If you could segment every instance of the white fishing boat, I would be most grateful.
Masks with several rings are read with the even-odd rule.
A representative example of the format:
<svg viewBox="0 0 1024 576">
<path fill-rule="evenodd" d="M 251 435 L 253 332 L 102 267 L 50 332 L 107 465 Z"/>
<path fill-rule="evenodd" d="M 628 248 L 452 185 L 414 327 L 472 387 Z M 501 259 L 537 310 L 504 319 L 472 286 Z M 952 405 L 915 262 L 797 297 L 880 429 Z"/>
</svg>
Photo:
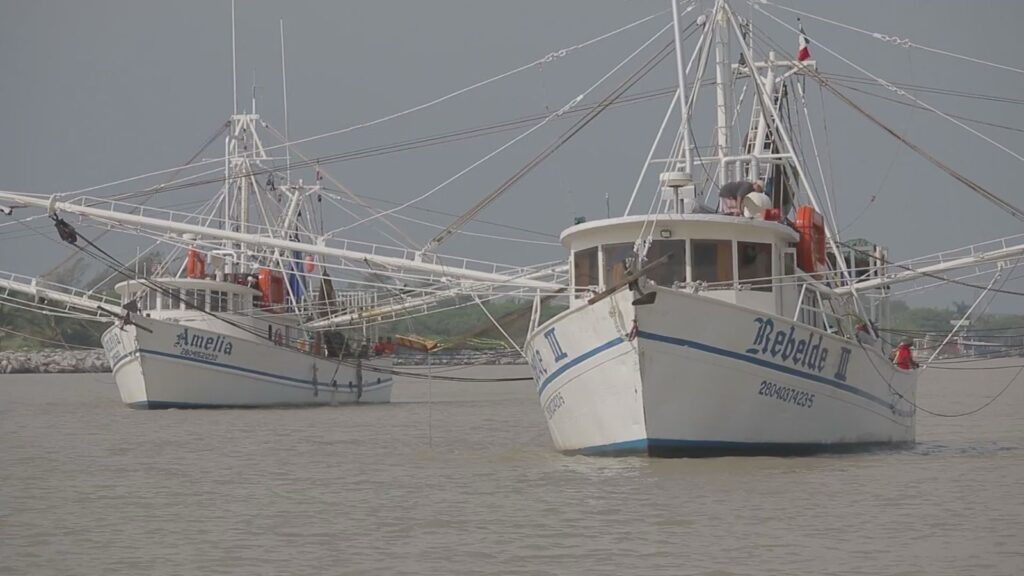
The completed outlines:
<svg viewBox="0 0 1024 576">
<path fill-rule="evenodd" d="M 564 265 L 522 268 L 332 238 L 325 232 L 319 202 L 323 195 L 319 165 L 314 186 L 291 182 L 290 163 L 275 168 L 258 134 L 268 125 L 255 113 L 235 113 L 226 126 L 223 186 L 201 212 L 189 214 L 81 195 L 70 201 L 0 191 L 0 196 L 14 208 L 45 208 L 63 240 L 78 247 L 127 279 L 114 286 L 119 298 L 115 303 L 99 294 L 11 274 L 0 278 L 0 291 L 30 294 L 44 311 L 83 310 L 81 318 L 113 322 L 101 337 L 122 401 L 133 408 L 247 407 L 389 402 L 395 373 L 388 355 L 372 355 L 368 327 L 432 307 L 465 291 L 476 296 L 486 290 L 558 289 L 562 286 L 545 278 L 557 277 Z M 154 270 L 131 271 L 61 217 L 62 213 L 75 214 L 100 227 L 151 237 L 173 249 Z M 365 289 L 336 294 L 329 270 L 336 275 L 356 271 L 356 283 Z M 309 214 L 321 215 L 315 225 Z"/>
<path fill-rule="evenodd" d="M 152 291 L 145 283 L 127 282 L 118 286 L 127 303 L 138 297 L 150 303 L 126 323 L 119 322 L 104 331 L 102 342 L 123 402 L 133 408 L 245 407 L 390 402 L 393 378 L 389 373 L 375 371 L 388 366 L 387 358 L 375 358 L 367 367 L 359 356 L 330 355 L 314 340 L 308 342 L 309 349 L 293 347 L 298 326 L 273 315 L 262 317 L 248 309 L 235 310 L 228 304 L 215 318 L 197 310 L 201 298 L 207 293 L 212 306 L 214 302 L 250 302 L 260 294 L 251 288 L 210 280 L 180 279 L 159 279 L 160 284 L 169 288 L 172 295 L 145 296 L 139 293 Z M 179 291 L 195 299 L 196 309 L 177 296 Z M 263 329 L 267 336 L 255 335 Z"/>
<path fill-rule="evenodd" d="M 196 213 L 73 192 L 39 195 L 0 191 L 3 213 L 52 218 L 61 237 L 122 275 L 117 300 L 15 275 L 0 275 L 0 299 L 10 291 L 28 294 L 45 311 L 83 310 L 81 317 L 115 323 L 102 336 L 123 401 L 135 407 L 288 405 L 388 401 L 395 373 L 386 358 L 370 358 L 363 347 L 373 326 L 435 311 L 444 305 L 480 305 L 491 297 L 535 297 L 526 343 L 516 342 L 484 308 L 491 321 L 529 361 L 555 449 L 569 453 L 670 455 L 793 454 L 911 443 L 915 438 L 917 371 L 894 366 L 876 326 L 883 325 L 891 285 L 925 278 L 930 282 L 977 277 L 1024 254 L 1024 235 L 894 264 L 885 247 L 841 242 L 820 163 L 816 179 L 792 139 L 793 123 L 807 117 L 803 81 L 823 79 L 800 31 L 801 51 L 792 58 L 759 36 L 722 0 L 687 24 L 681 19 L 698 4 L 672 2 L 673 21 L 609 72 L 561 107 L 527 120 L 534 125 L 427 191 L 386 211 L 372 209 L 337 182 L 333 191 L 321 186 L 321 161 L 300 155 L 292 140 L 255 113 L 236 110 L 226 125 L 224 156 L 94 187 L 170 173 L 171 182 L 126 194 L 131 200 L 203 184 L 210 164 L 224 163 L 223 187 Z M 648 213 L 631 213 L 643 174 L 622 217 L 579 222 L 560 235 L 569 260 L 523 266 L 439 255 L 437 248 L 611 105 L 670 54 L 668 42 L 604 98 L 584 106 L 580 103 L 669 29 L 673 27 L 678 88 L 643 168 L 663 165 Z M 575 123 L 534 158 L 428 241 L 415 242 L 386 217 L 419 202 L 532 133 L 578 113 Z M 173 248 L 155 269 L 132 272 L 63 220 L 77 215 L 76 225 L 136 234 Z M 368 126 L 403 117 L 659 17 L 654 15 L 423 104 L 357 126 Z M 391 245 L 369 244 L 336 235 L 366 222 L 386 225 Z M 370 149 L 420 146 L 506 127 L 505 121 Z M 348 225 L 325 226 L 321 199 L 366 210 Z M 654 159 L 664 128 L 678 106 L 679 130 L 666 158 Z M 1024 213 L 944 166 L 948 174 L 1020 220 Z M 713 126 L 693 122 L 703 85 L 714 85 L 714 103 L 704 109 Z M 568 309 L 543 322 L 543 304 L 554 297 L 568 300 Z M 293 154 L 315 175 L 312 186 L 292 178 Z M 696 146 L 694 133 L 713 132 L 711 147 Z M 335 294 L 332 279 L 344 278 L 352 292 Z M 688 64 L 682 38 L 698 37 Z M 269 132 L 280 144 L 265 148 L 260 135 Z M 306 141 L 346 132 L 354 127 L 300 139 Z"/>
<path fill-rule="evenodd" d="M 537 383 L 540 400 L 555 448 L 567 453 L 671 456 L 798 454 L 914 443 L 918 370 L 896 367 L 875 328 L 883 319 L 888 285 L 906 271 L 887 268 L 887 249 L 875 245 L 861 250 L 841 243 L 800 158 L 782 115 L 791 108 L 800 112 L 804 79 L 818 76 L 801 29 L 799 55 L 785 56 L 767 41 L 756 51 L 749 26 L 722 0 L 708 14 L 685 26 L 673 1 L 681 122 L 676 142 L 660 176 L 661 199 L 650 213 L 579 223 L 560 234 L 572 271 L 570 308 L 544 323 L 535 321 L 525 349 Z M 709 60 L 714 72 L 714 138 L 702 157 L 694 143 L 693 110 Z M 684 61 L 680 30 L 700 32 L 689 66 Z M 734 137 L 746 96 L 750 125 L 741 138 Z M 997 259 L 1007 254 L 996 249 L 990 256 Z"/>
</svg>

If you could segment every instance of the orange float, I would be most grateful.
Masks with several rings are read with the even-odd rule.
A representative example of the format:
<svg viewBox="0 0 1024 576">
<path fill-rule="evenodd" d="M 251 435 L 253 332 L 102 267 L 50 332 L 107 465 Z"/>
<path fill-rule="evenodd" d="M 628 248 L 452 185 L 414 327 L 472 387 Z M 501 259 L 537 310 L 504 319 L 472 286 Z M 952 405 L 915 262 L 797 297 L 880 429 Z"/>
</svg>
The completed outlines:
<svg viewBox="0 0 1024 576">
<path fill-rule="evenodd" d="M 261 294 L 261 306 L 266 309 L 273 308 L 285 303 L 285 291 L 284 278 L 282 274 L 267 268 L 259 268 L 258 275 L 257 287 Z"/>
<path fill-rule="evenodd" d="M 823 217 L 810 206 L 801 206 L 797 208 L 795 227 L 800 236 L 797 247 L 797 266 L 806 273 L 817 273 L 826 271 L 828 267 L 826 255 L 826 237 Z"/>
<path fill-rule="evenodd" d="M 201 279 L 205 277 L 205 258 L 194 248 L 189 248 L 186 257 L 186 273 L 188 278 L 193 279 Z"/>
</svg>

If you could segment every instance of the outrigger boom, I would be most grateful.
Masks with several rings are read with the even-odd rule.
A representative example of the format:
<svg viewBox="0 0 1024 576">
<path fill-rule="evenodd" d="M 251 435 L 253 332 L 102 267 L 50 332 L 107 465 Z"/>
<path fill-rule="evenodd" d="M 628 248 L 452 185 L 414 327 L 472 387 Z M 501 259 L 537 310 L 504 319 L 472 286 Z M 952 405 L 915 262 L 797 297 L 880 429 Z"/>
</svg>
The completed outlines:
<svg viewBox="0 0 1024 576">
<path fill-rule="evenodd" d="M 46 208 L 50 214 L 62 211 L 80 215 L 97 220 L 147 228 L 177 234 L 187 234 L 238 242 L 251 245 L 284 250 L 302 251 L 309 254 L 361 261 L 387 267 L 430 274 L 440 277 L 552 291 L 563 288 L 562 284 L 525 278 L 517 278 L 497 273 L 459 268 L 409 259 L 375 254 L 319 244 L 298 242 L 261 235 L 249 234 L 142 216 L 78 205 L 70 202 L 58 201 L 56 195 L 46 199 L 0 190 L 0 198 L 16 205 Z"/>
</svg>

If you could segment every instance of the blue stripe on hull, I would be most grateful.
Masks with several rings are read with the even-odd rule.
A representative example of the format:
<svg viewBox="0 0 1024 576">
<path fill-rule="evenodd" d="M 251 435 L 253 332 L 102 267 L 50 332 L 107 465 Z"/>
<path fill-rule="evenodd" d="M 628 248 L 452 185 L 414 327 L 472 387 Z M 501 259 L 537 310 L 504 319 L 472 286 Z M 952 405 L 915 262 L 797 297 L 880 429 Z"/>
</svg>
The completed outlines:
<svg viewBox="0 0 1024 576">
<path fill-rule="evenodd" d="M 171 359 L 204 364 L 239 372 L 261 376 L 312 387 L 312 381 L 256 370 L 250 369 L 239 366 L 187 357 L 150 349 L 140 349 L 124 355 L 112 369 L 113 373 L 125 362 L 141 354 L 149 354 L 166 357 Z M 391 383 L 393 378 L 378 378 L 362 385 L 364 393 Z M 336 391 L 349 393 L 353 390 L 340 382 Z M 333 387 L 330 382 L 319 382 L 320 389 L 329 389 Z M 367 372 L 374 372 L 372 368 L 367 368 Z"/>
<path fill-rule="evenodd" d="M 195 403 L 185 402 L 146 400 L 127 404 L 130 408 L 143 410 L 162 409 L 217 409 L 221 408 L 232 409 L 288 407 L 321 406 L 329 405 L 329 403 L 315 401 L 292 403 L 276 403 L 253 405 Z M 233 365 L 182 356 L 149 349 L 139 349 L 123 355 L 112 371 L 115 372 L 123 364 L 132 358 L 146 354 L 166 357 L 171 359 L 191 362 L 213 366 L 237 372 L 272 378 L 284 382 L 288 382 L 308 386 L 313 389 L 311 381 L 255 370 Z M 328 382 L 318 384 L 321 393 L 333 393 L 351 396 L 358 394 L 358 389 L 339 383 L 337 389 Z M 379 378 L 363 385 L 363 395 L 393 385 L 393 377 Z M 353 403 L 340 401 L 339 404 Z"/>
<path fill-rule="evenodd" d="M 540 384 L 538 388 L 538 395 L 542 395 L 547 386 L 558 377 L 571 368 L 595 356 L 626 341 L 621 337 L 616 337 L 572 359 L 549 374 Z"/>
<path fill-rule="evenodd" d="M 803 456 L 816 454 L 861 452 L 882 449 L 897 449 L 912 445 L 914 442 L 811 443 L 772 443 L 685 440 L 647 438 L 566 451 L 566 453 L 593 456 L 620 456 L 641 455 L 672 458 L 681 457 L 697 458 L 702 457 L 744 456 Z"/>
<path fill-rule="evenodd" d="M 212 366 L 255 375 L 303 385 L 312 386 L 310 379 L 302 379 L 264 371 L 247 368 L 241 366 L 183 356 L 176 354 L 150 349 L 140 349 L 139 351 L 144 354 L 149 354 L 166 357 L 171 359 L 185 361 Z M 392 378 L 378 378 L 379 381 L 375 382 L 364 383 L 363 389 L 365 394 L 366 391 L 390 382 Z M 326 388 L 331 386 L 330 382 L 319 383 L 321 388 Z M 373 368 L 367 368 L 367 372 L 373 372 Z M 341 385 L 339 382 L 339 390 Z"/>
<path fill-rule="evenodd" d="M 127 404 L 131 409 L 146 410 L 185 409 L 257 409 L 280 408 L 295 408 L 329 406 L 333 404 L 322 402 L 265 404 L 255 405 L 238 405 L 159 401 L 141 401 Z M 338 401 L 335 405 L 350 404 L 374 404 L 377 402 L 346 402 Z"/>
<path fill-rule="evenodd" d="M 128 406 L 133 409 L 146 410 L 175 409 L 199 409 L 222 408 L 228 407 L 223 405 L 194 403 L 161 401 L 142 401 L 138 402 L 129 403 Z"/>
</svg>

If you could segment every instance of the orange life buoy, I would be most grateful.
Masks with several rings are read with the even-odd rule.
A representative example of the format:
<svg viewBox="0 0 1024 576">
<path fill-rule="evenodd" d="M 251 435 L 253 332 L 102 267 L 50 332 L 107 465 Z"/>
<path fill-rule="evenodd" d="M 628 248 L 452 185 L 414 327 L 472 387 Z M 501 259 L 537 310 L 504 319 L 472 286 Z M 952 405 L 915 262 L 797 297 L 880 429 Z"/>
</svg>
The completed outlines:
<svg viewBox="0 0 1024 576">
<path fill-rule="evenodd" d="M 797 210 L 795 229 L 800 235 L 797 247 L 797 266 L 806 273 L 816 273 L 825 271 L 828 267 L 825 248 L 826 240 L 823 217 L 810 206 L 799 206 Z"/>
<path fill-rule="evenodd" d="M 201 254 L 194 248 L 189 248 L 187 252 L 186 261 L 186 273 L 188 278 L 197 279 L 201 279 L 205 277 L 205 260 Z"/>
<path fill-rule="evenodd" d="M 285 302 L 285 294 L 284 277 L 279 272 L 266 268 L 260 268 L 258 272 L 257 288 L 261 293 L 261 304 L 263 308 L 273 308 Z"/>
</svg>

